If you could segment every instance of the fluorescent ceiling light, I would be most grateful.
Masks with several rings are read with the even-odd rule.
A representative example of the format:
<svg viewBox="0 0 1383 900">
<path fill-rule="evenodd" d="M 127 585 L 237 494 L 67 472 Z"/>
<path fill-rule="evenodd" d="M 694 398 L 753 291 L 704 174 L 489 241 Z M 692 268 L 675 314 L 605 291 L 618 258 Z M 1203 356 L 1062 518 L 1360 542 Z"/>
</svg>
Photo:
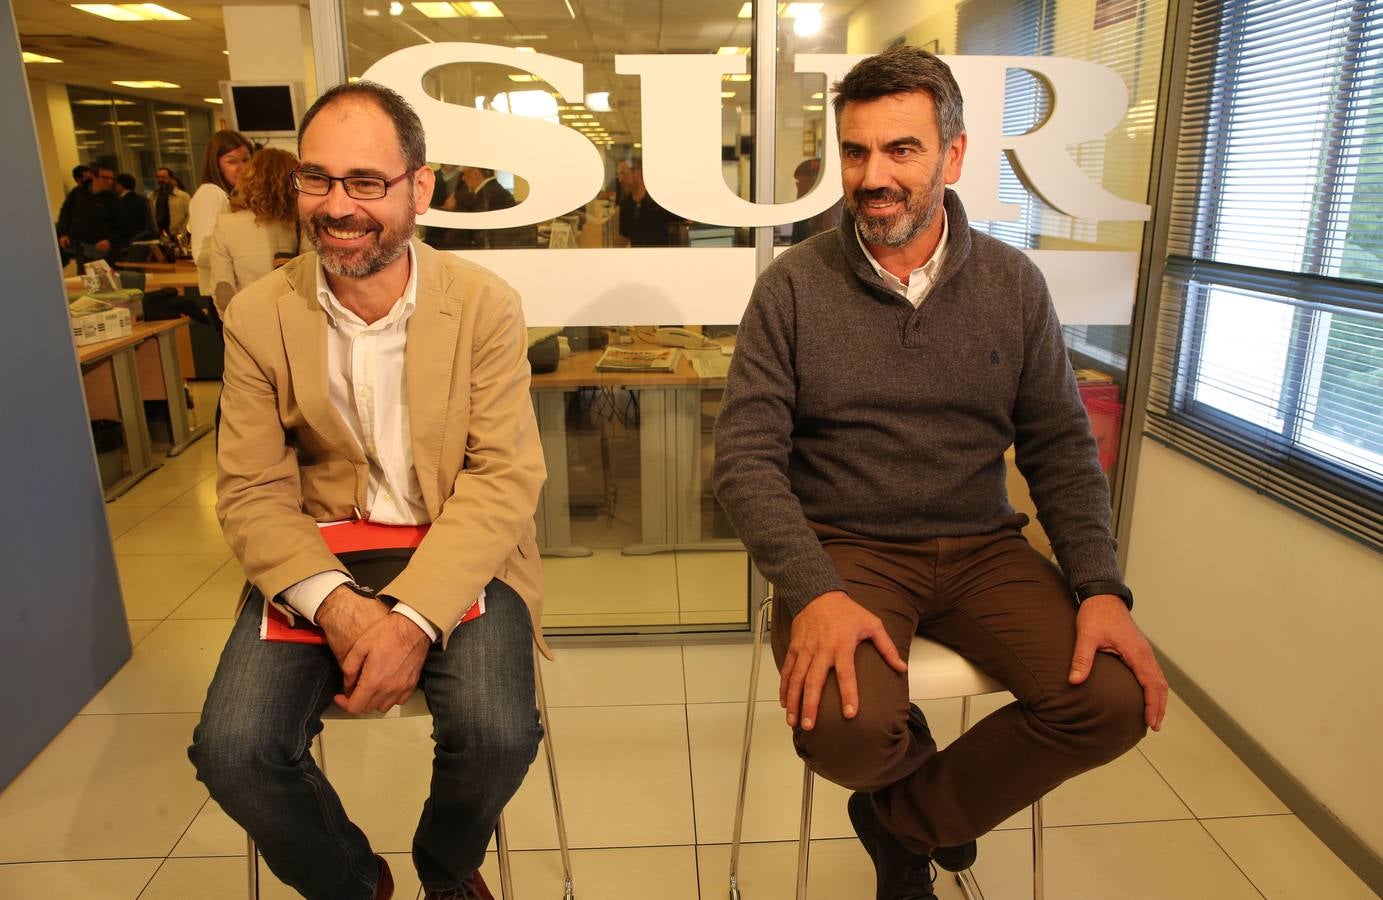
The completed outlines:
<svg viewBox="0 0 1383 900">
<path fill-rule="evenodd" d="M 734 91 L 723 91 L 720 96 L 724 99 L 728 99 L 736 97 L 737 93 Z"/>
<path fill-rule="evenodd" d="M 413 2 L 412 6 L 426 17 L 434 19 L 460 18 L 461 14 L 450 2 Z"/>
<path fill-rule="evenodd" d="M 815 10 L 805 10 L 793 19 L 793 29 L 795 34 L 802 37 L 809 37 L 814 36 L 822 30 L 822 15 L 819 8 Z"/>
<path fill-rule="evenodd" d="M 469 4 L 461 4 L 471 6 L 473 16 L 483 18 L 502 18 L 504 14 L 495 3 L 490 0 L 470 0 Z"/>
<path fill-rule="evenodd" d="M 641 149 L 643 145 L 639 142 L 637 142 L 632 145 L 636 149 Z"/>
<path fill-rule="evenodd" d="M 734 74 L 729 74 L 724 76 L 724 80 L 734 82 L 749 82 L 752 77 L 750 74 L 744 73 L 736 73 Z"/>
<path fill-rule="evenodd" d="M 63 62 L 59 59 L 27 51 L 22 51 L 22 59 L 24 63 L 41 63 L 54 64 Z"/>
<path fill-rule="evenodd" d="M 803 109 L 807 111 L 823 111 L 823 106 L 819 104 L 810 104 L 805 106 L 804 104 Z"/>
<path fill-rule="evenodd" d="M 798 18 L 815 15 L 820 16 L 824 6 L 823 2 L 791 2 L 786 4 L 786 9 L 780 4 L 780 12 L 788 18 Z"/>
<path fill-rule="evenodd" d="M 528 90 L 497 94 L 491 101 L 491 108 L 523 117 L 544 119 L 557 122 L 557 112 L 555 99 L 547 91 L 535 90 Z"/>
<path fill-rule="evenodd" d="M 99 124 L 106 125 L 111 125 L 124 126 L 138 125 L 143 124 L 137 120 L 104 120 Z"/>
<path fill-rule="evenodd" d="M 173 109 L 161 109 L 156 111 L 155 115 L 178 116 L 185 117 L 187 113 L 183 110 Z"/>
<path fill-rule="evenodd" d="M 585 95 L 585 103 L 588 108 L 600 112 L 608 112 L 612 111 L 609 101 L 609 91 L 597 92 L 589 93 Z"/>
<path fill-rule="evenodd" d="M 109 106 L 114 105 L 118 106 L 131 105 L 135 105 L 135 101 L 119 99 L 82 99 L 72 101 L 72 105 L 93 106 Z"/>
<path fill-rule="evenodd" d="M 810 99 L 818 100 L 824 98 L 824 92 L 819 91 L 812 94 Z"/>
<path fill-rule="evenodd" d="M 110 83 L 118 86 L 137 89 L 172 89 L 181 88 L 178 84 L 155 80 L 115 80 Z"/>
<path fill-rule="evenodd" d="M 188 17 L 153 3 L 126 3 L 124 4 L 72 4 L 73 8 L 116 21 L 187 21 Z"/>
<path fill-rule="evenodd" d="M 400 0 L 394 0 L 389 5 L 389 14 L 396 17 L 401 15 L 405 8 Z"/>
<path fill-rule="evenodd" d="M 532 74 L 524 73 L 519 74 L 509 74 L 508 79 L 515 82 L 524 83 L 536 82 L 541 81 L 540 77 Z"/>
<path fill-rule="evenodd" d="M 517 52 L 527 53 L 531 53 L 536 54 L 537 50 L 533 47 L 529 46 L 518 46 L 514 48 Z"/>
<path fill-rule="evenodd" d="M 374 7 L 362 7 L 362 14 L 366 17 L 379 17 L 381 13 L 379 9 Z"/>
<path fill-rule="evenodd" d="M 717 51 L 717 55 L 747 55 L 749 51 L 749 47 L 727 46 L 720 46 Z"/>
<path fill-rule="evenodd" d="M 160 129 L 161 133 L 168 134 L 184 134 L 188 130 L 185 128 L 169 128 L 165 127 Z"/>
<path fill-rule="evenodd" d="M 214 105 L 221 105 L 224 103 L 220 97 L 207 97 L 202 99 L 203 100 Z"/>
</svg>

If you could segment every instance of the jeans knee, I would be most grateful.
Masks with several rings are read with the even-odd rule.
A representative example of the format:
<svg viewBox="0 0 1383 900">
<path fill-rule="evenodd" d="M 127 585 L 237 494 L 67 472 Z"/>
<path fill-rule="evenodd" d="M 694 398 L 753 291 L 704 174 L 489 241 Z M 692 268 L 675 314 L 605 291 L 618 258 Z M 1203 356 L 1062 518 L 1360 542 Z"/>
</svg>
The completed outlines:
<svg viewBox="0 0 1383 900">
<path fill-rule="evenodd" d="M 241 796 L 263 781 L 266 769 L 273 767 L 276 754 L 282 756 L 287 764 L 286 753 L 275 754 L 272 743 L 261 728 L 244 728 L 204 718 L 194 731 L 192 743 L 187 750 L 198 778 L 208 789 L 213 798 L 223 805 L 230 799 Z"/>
<path fill-rule="evenodd" d="M 1071 701 L 1052 724 L 1061 731 L 1069 735 L 1073 744 L 1095 765 L 1114 759 L 1135 746 L 1146 733 L 1144 692 L 1129 670 L 1119 660 L 1111 659 L 1097 659 L 1096 666 L 1085 683 L 1071 688 L 1069 694 Z"/>
<path fill-rule="evenodd" d="M 487 715 L 474 719 L 464 718 L 444 726 L 434 721 L 434 735 L 438 757 L 442 759 L 453 759 L 474 771 L 486 771 L 491 777 L 502 781 L 511 777 L 520 781 L 536 756 L 543 734 L 535 708 L 506 715 Z"/>
</svg>

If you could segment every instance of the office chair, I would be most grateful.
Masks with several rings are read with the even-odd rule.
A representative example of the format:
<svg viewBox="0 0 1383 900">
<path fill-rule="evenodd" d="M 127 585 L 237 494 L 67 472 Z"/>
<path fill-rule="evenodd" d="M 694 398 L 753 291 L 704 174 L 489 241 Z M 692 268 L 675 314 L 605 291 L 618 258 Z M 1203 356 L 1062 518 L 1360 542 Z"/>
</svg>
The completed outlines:
<svg viewBox="0 0 1383 900">
<path fill-rule="evenodd" d="M 552 736 L 540 664 L 535 656 L 534 670 L 536 699 L 544 734 L 543 739 L 553 801 L 556 828 L 563 869 L 563 900 L 574 900 L 574 886 L 564 814 L 561 802 Z M 503 813 L 501 811 L 496 830 L 501 896 L 505 900 L 514 900 L 510 854 Z M 381 718 L 398 718 L 430 715 L 423 692 L 418 689 L 404 705 L 394 707 Z M 247 834 L 248 879 L 250 900 L 260 900 L 258 853 L 256 842 Z M 326 772 L 324 732 L 319 732 L 314 741 L 313 753 L 322 772 Z M 354 719 L 333 704 L 323 714 L 323 719 Z"/>
<path fill-rule="evenodd" d="M 926 638 L 914 637 L 908 659 L 909 698 L 917 701 L 962 697 L 962 733 L 970 726 L 970 697 L 1005 690 L 1000 684 L 981 672 L 957 653 Z M 769 596 L 761 602 L 755 617 L 745 726 L 729 866 L 729 900 L 743 900 L 738 877 L 738 868 L 755 710 L 755 701 L 764 632 L 773 598 Z M 796 900 L 806 900 L 814 778 L 812 771 L 804 763 L 795 896 Z M 1040 798 L 1032 806 L 1033 900 L 1043 900 L 1043 847 L 1042 802 Z M 970 869 L 955 874 L 957 881 L 967 900 L 984 900 Z"/>
</svg>

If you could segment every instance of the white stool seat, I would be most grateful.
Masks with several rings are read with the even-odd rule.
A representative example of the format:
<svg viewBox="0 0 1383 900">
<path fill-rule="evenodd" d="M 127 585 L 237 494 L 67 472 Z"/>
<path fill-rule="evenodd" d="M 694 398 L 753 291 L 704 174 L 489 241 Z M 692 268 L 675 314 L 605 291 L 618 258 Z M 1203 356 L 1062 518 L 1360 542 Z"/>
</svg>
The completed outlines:
<svg viewBox="0 0 1383 900">
<path fill-rule="evenodd" d="M 908 662 L 909 698 L 926 700 L 976 696 L 1006 690 L 1001 684 L 986 675 L 956 652 L 932 640 L 918 636 L 912 640 Z"/>
</svg>

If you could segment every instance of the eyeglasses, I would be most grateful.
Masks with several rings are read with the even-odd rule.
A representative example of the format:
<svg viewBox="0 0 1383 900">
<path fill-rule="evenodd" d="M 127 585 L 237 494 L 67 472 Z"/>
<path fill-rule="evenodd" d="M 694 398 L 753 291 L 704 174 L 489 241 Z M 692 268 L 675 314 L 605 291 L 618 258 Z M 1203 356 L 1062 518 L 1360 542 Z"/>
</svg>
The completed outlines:
<svg viewBox="0 0 1383 900">
<path fill-rule="evenodd" d="M 395 178 L 387 180 L 378 176 L 347 176 L 343 177 L 331 176 L 315 171 L 296 169 L 291 174 L 293 186 L 302 193 L 317 196 L 325 196 L 329 194 L 334 182 L 340 182 L 349 198 L 360 200 L 373 200 L 385 197 L 389 188 L 413 174 L 416 170 L 411 168 Z"/>
</svg>

